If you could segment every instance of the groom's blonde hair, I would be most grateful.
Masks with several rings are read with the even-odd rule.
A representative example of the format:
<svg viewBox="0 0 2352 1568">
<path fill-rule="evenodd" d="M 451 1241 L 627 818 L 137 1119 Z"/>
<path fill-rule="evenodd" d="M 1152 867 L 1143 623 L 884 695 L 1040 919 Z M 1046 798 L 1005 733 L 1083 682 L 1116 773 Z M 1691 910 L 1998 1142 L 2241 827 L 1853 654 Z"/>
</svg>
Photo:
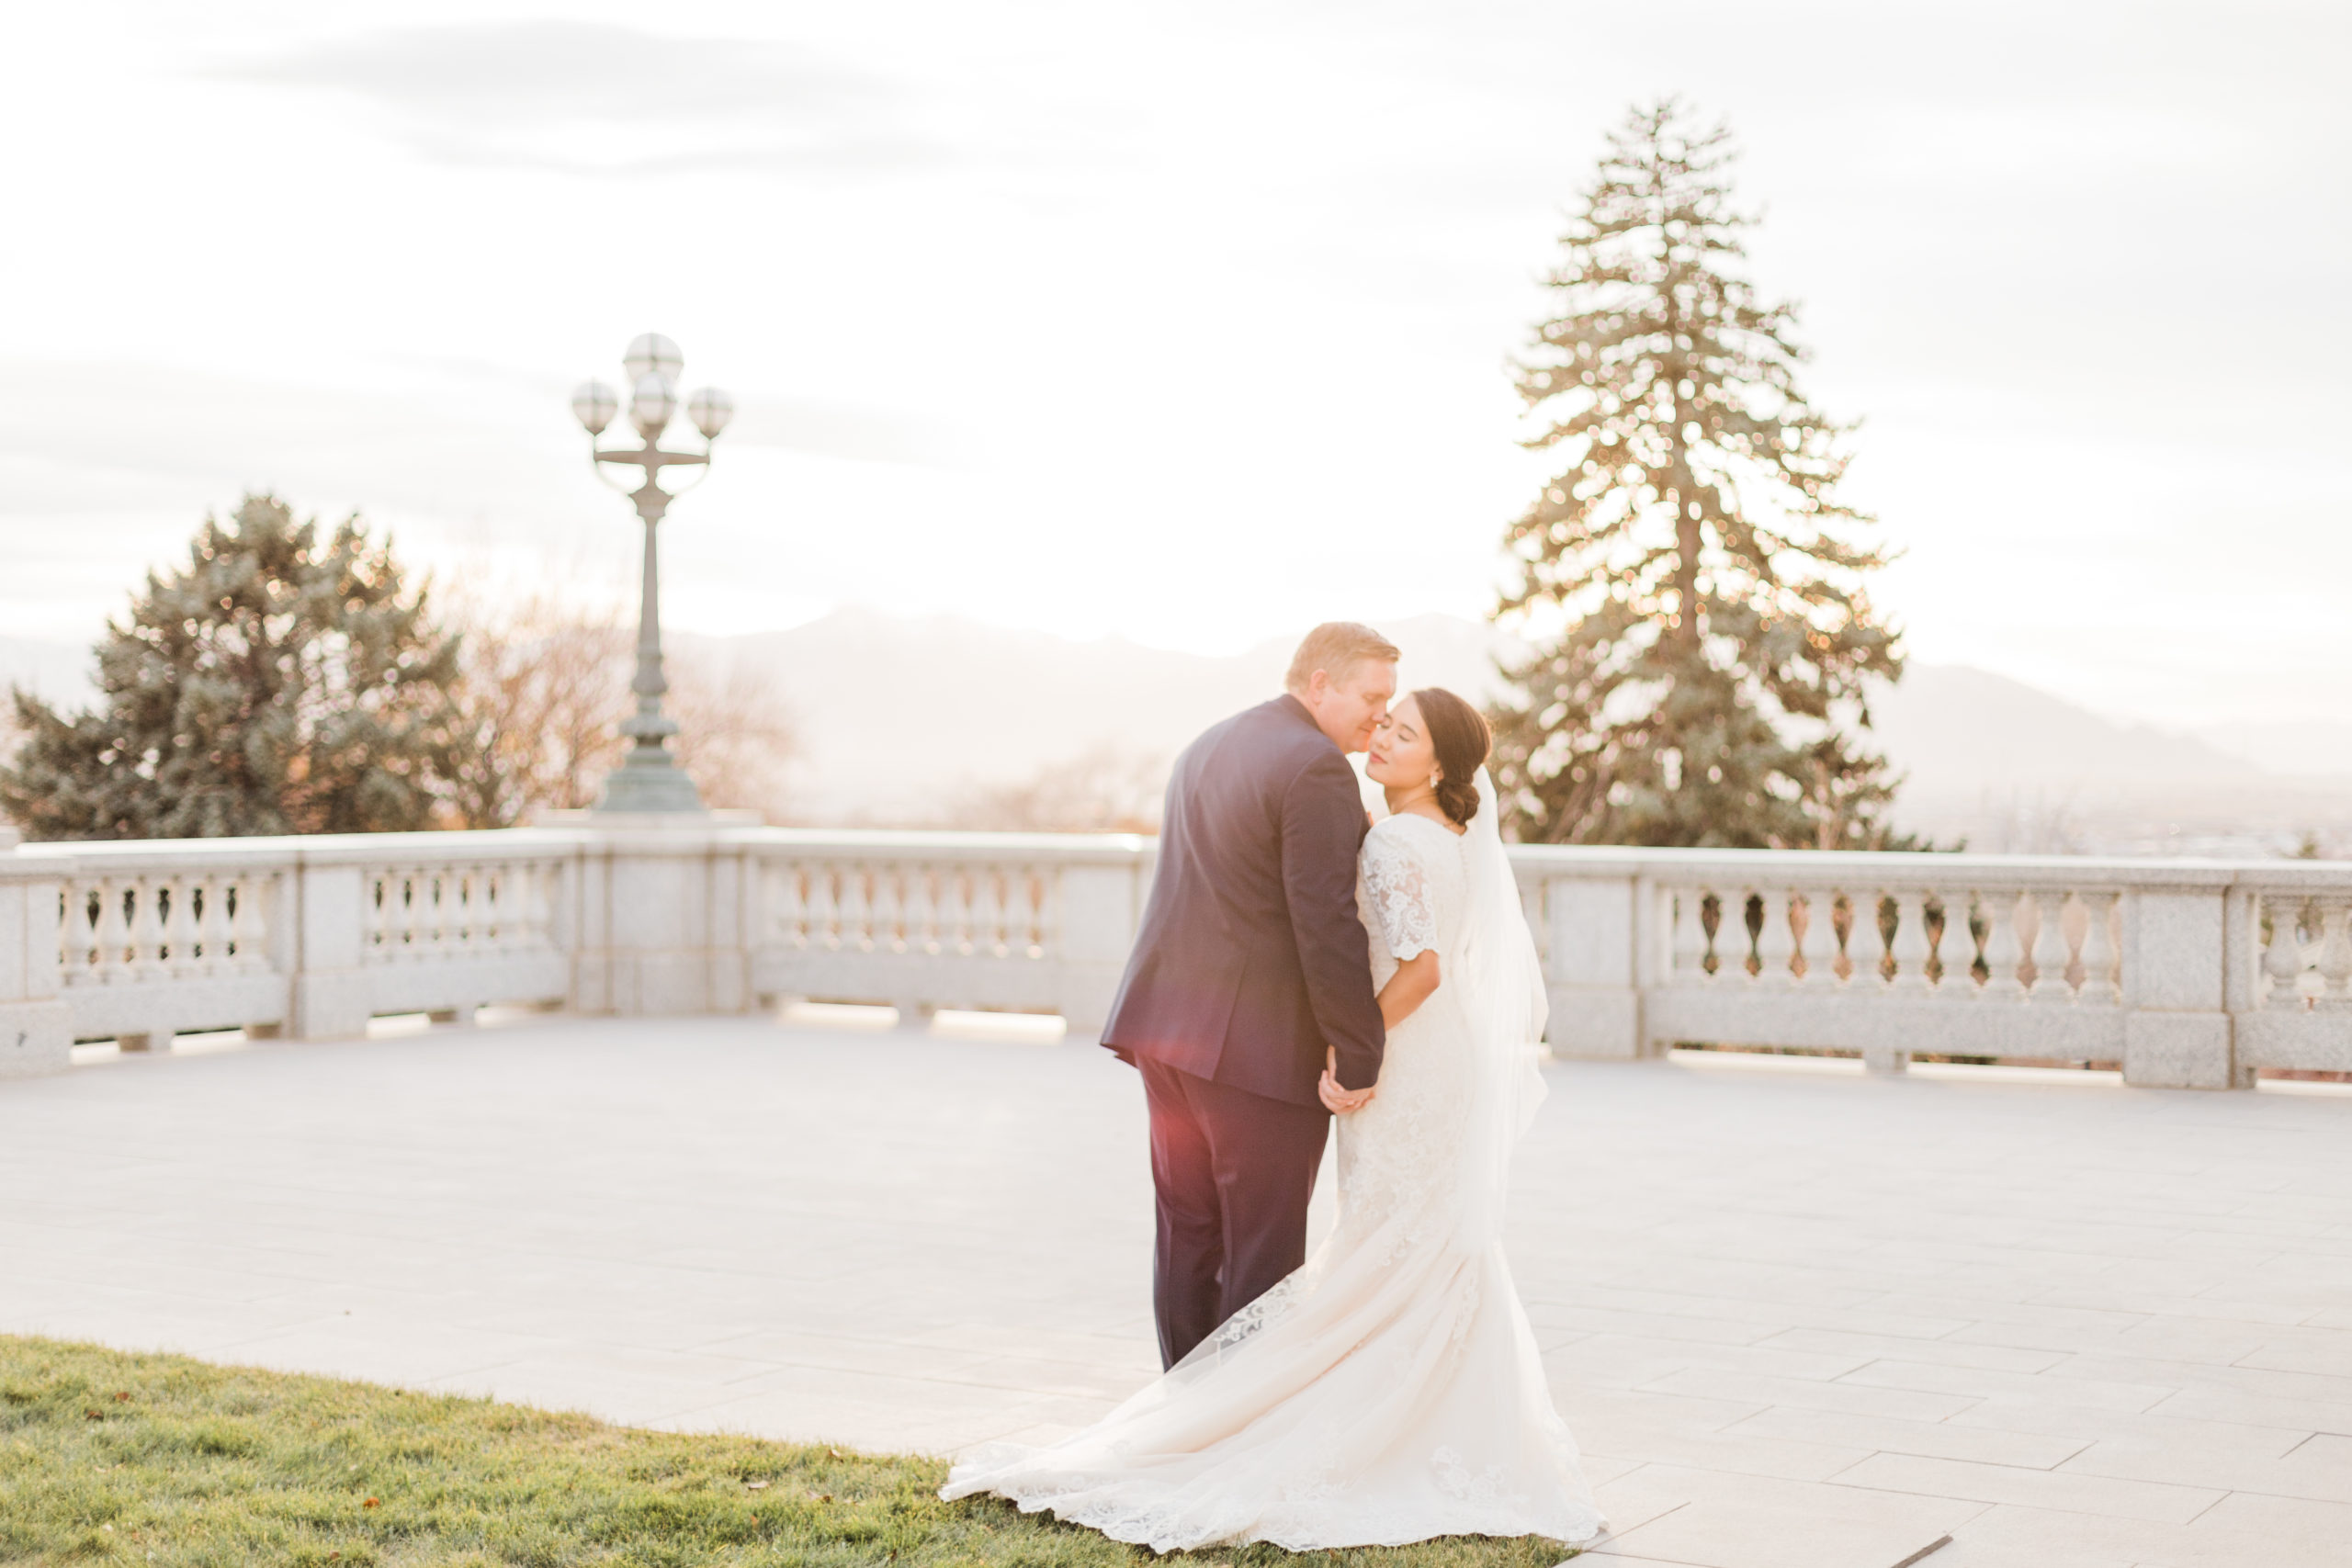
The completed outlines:
<svg viewBox="0 0 2352 1568">
<path fill-rule="evenodd" d="M 1345 680 L 1363 662 L 1374 659 L 1395 663 L 1401 658 L 1400 649 L 1370 626 L 1352 622 L 1335 622 L 1319 625 L 1307 634 L 1295 651 L 1284 682 L 1285 689 L 1295 695 L 1305 694 L 1316 671 L 1324 671 L 1334 683 Z"/>
</svg>

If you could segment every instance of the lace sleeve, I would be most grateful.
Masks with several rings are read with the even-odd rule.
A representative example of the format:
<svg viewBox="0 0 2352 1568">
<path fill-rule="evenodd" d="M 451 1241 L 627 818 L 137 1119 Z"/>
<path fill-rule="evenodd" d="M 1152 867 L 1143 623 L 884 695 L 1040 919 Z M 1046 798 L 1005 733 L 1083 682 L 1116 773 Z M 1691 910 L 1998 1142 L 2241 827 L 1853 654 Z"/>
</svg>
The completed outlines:
<svg viewBox="0 0 2352 1568">
<path fill-rule="evenodd" d="M 1436 917 L 1431 890 L 1423 864 L 1399 835 L 1376 829 L 1366 840 L 1363 854 L 1364 878 L 1369 899 L 1392 957 L 1400 963 L 1437 946 Z"/>
</svg>

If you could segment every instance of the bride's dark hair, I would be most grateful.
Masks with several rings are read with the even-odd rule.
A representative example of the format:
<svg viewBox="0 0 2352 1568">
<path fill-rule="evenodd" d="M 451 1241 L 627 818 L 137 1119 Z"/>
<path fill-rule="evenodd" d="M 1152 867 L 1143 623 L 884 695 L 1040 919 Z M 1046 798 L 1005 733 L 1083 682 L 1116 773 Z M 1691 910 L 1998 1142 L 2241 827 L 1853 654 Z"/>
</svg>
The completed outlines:
<svg viewBox="0 0 2352 1568">
<path fill-rule="evenodd" d="M 1440 779 L 1434 789 L 1440 808 L 1456 824 L 1467 826 L 1479 809 L 1475 773 L 1487 760 L 1491 748 L 1491 732 L 1484 716 L 1468 702 L 1443 688 L 1419 688 L 1410 694 L 1432 743 Z"/>
</svg>

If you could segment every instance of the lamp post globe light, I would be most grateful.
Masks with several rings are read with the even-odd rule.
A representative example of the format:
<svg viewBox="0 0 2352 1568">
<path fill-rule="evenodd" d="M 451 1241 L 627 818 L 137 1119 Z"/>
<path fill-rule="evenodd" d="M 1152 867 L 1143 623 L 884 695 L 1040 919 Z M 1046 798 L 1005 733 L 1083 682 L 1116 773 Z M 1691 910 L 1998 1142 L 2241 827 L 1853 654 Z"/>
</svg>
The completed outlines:
<svg viewBox="0 0 2352 1568">
<path fill-rule="evenodd" d="M 644 527 L 640 613 L 634 680 L 636 710 L 619 728 L 632 743 L 622 763 L 608 777 L 598 811 L 640 813 L 685 813 L 704 810 L 696 788 L 666 743 L 680 727 L 661 712 L 661 700 L 667 691 L 660 634 L 657 528 L 673 494 L 658 484 L 664 468 L 708 468 L 712 445 L 733 415 L 732 399 L 717 389 L 702 389 L 684 400 L 687 415 L 705 441 L 700 453 L 663 449 L 660 440 L 680 409 L 676 383 L 684 360 L 674 341 L 650 332 L 632 340 L 623 358 L 629 390 L 628 417 L 642 445 L 605 446 L 598 441 L 622 409 L 615 389 L 596 379 L 582 383 L 572 395 L 572 412 L 592 437 L 592 463 L 602 479 L 608 464 L 639 468 L 642 480 L 629 491 Z"/>
</svg>

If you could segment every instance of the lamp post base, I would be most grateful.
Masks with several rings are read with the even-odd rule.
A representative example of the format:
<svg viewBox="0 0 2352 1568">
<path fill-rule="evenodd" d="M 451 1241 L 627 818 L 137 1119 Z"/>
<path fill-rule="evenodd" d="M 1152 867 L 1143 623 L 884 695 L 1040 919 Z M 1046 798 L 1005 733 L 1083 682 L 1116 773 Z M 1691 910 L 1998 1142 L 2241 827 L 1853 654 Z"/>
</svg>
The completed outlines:
<svg viewBox="0 0 2352 1568">
<path fill-rule="evenodd" d="M 706 813 L 692 778 L 679 766 L 663 747 L 632 747 L 621 766 L 608 774 L 602 797 L 594 809 L 599 812 L 652 813 Z"/>
</svg>

